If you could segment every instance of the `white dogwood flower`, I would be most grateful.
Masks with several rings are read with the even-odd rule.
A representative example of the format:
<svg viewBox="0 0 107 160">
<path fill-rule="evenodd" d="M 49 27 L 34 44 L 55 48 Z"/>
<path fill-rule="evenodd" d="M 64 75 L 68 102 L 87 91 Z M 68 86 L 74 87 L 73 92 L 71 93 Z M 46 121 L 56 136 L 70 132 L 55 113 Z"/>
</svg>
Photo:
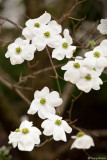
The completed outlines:
<svg viewBox="0 0 107 160">
<path fill-rule="evenodd" d="M 40 91 L 37 90 L 34 94 L 34 100 L 32 102 L 28 111 L 28 114 L 36 114 L 34 113 L 38 112 L 38 116 L 43 119 L 47 118 L 47 114 L 52 113 L 50 114 L 55 114 L 56 112 L 54 107 L 57 107 L 61 105 L 62 104 L 62 100 L 59 96 L 59 93 L 56 91 L 49 92 L 49 88 L 47 87 L 45 87 Z"/>
<path fill-rule="evenodd" d="M 53 135 L 53 139 L 56 141 L 60 141 L 61 140 L 65 142 L 67 141 L 66 135 L 65 132 L 67 133 L 71 133 L 72 132 L 72 128 L 68 125 L 66 121 L 62 120 L 62 117 L 60 117 L 56 115 L 50 115 L 52 114 L 48 115 L 48 119 L 44 120 L 42 124 L 41 125 L 42 128 L 44 129 L 43 134 L 47 136 L 49 136 Z"/>
<path fill-rule="evenodd" d="M 34 57 L 34 53 L 36 49 L 32 44 L 29 44 L 29 40 L 24 40 L 20 38 L 17 38 L 14 43 L 12 43 L 8 46 L 8 50 L 5 55 L 6 58 L 10 58 L 10 61 L 12 65 L 19 64 L 23 63 L 25 59 L 26 60 L 29 61 L 33 59 Z"/>
<path fill-rule="evenodd" d="M 101 46 L 98 46 L 94 48 L 93 51 L 86 52 L 85 55 L 86 58 L 84 60 L 84 64 L 85 66 L 90 68 L 91 69 L 95 68 L 97 70 L 101 70 L 102 71 L 107 65 L 107 57 L 106 50 L 103 50 L 105 49 Z"/>
<path fill-rule="evenodd" d="M 100 32 L 102 34 L 107 34 L 107 18 L 105 19 L 101 19 L 101 21 L 99 22 L 101 22 L 97 27 L 97 28 Z"/>
<path fill-rule="evenodd" d="M 46 12 L 38 18 L 32 19 L 28 19 L 30 20 L 26 21 L 25 25 L 26 23 L 26 27 L 23 29 L 22 34 L 23 36 L 24 34 L 25 38 L 27 38 L 31 40 L 34 36 L 35 35 L 36 35 L 40 34 L 44 26 L 48 23 L 49 23 L 49 22 L 51 19 L 51 15 L 48 13 Z"/>
<path fill-rule="evenodd" d="M 30 122 L 26 120 L 22 122 L 19 128 L 20 129 L 17 129 L 13 132 L 10 133 L 9 138 L 9 143 L 13 145 L 14 148 L 18 146 L 18 149 L 22 151 L 32 151 L 35 145 L 35 144 L 39 144 L 40 143 L 40 139 L 41 131 L 37 128 L 32 126 L 32 122 Z"/>
<path fill-rule="evenodd" d="M 94 142 L 91 136 L 87 135 L 82 132 L 78 132 L 76 136 L 72 136 L 71 138 L 75 139 L 71 147 L 71 149 L 75 148 L 80 149 L 88 149 L 92 146 L 94 146 Z"/>
<path fill-rule="evenodd" d="M 76 46 L 72 46 L 71 44 L 73 43 L 71 36 L 69 34 L 69 30 L 67 29 L 65 29 L 63 33 L 64 37 L 65 38 L 60 39 L 59 45 L 53 50 L 52 54 L 52 58 L 55 58 L 59 60 L 65 59 L 64 58 L 66 55 L 66 58 L 71 58 L 73 55 L 74 50 L 75 52 Z"/>
<path fill-rule="evenodd" d="M 84 67 L 84 68 L 81 69 L 81 76 L 79 80 L 76 84 L 76 85 L 78 88 L 78 89 L 83 91 L 87 93 L 92 89 L 97 90 L 101 89 L 100 88 L 100 85 L 104 83 L 102 81 L 99 77 L 99 73 L 98 73 L 94 70 L 90 70 Z"/>
<path fill-rule="evenodd" d="M 61 25 L 60 25 L 54 20 L 53 20 L 49 22 L 48 25 L 43 26 L 41 33 L 39 35 L 35 34 L 34 30 L 33 32 L 36 36 L 32 39 L 32 45 L 33 43 L 36 47 L 38 51 L 42 51 L 46 46 L 47 45 L 52 48 L 53 48 L 57 47 L 61 38 L 62 38 L 61 35 L 58 35 L 61 33 L 62 29 Z"/>
<path fill-rule="evenodd" d="M 77 81 L 80 79 L 81 73 L 81 69 L 83 65 L 83 61 L 82 57 L 78 57 L 74 60 L 76 61 L 70 61 L 64 66 L 60 68 L 63 70 L 67 70 L 64 74 L 64 79 L 67 81 L 69 81 L 74 84 L 78 82 Z"/>
</svg>

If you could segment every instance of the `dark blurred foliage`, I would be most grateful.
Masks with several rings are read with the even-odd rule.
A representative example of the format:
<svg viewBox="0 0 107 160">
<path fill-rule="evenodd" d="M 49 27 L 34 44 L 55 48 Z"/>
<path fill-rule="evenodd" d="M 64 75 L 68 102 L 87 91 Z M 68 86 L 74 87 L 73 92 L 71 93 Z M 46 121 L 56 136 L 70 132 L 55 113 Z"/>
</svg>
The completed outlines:
<svg viewBox="0 0 107 160">
<path fill-rule="evenodd" d="M 102 131 L 101 134 L 102 135 L 103 130 L 106 136 L 94 137 L 96 147 L 91 149 L 87 151 L 89 155 L 95 157 L 99 157 L 107 159 L 107 123 L 106 119 L 107 111 L 107 83 L 104 83 L 99 91 L 92 91 L 88 94 L 84 93 L 76 102 L 73 108 L 72 115 L 72 120 L 78 119 L 78 121 L 74 124 L 87 130 L 93 130 Z M 29 107 L 14 91 L 7 88 L 4 84 L 0 83 L 0 129 L 0 146 L 4 145 L 8 145 L 8 133 L 16 128 L 20 123 L 20 117 L 26 114 Z M 65 143 L 61 142 L 53 142 L 53 141 L 40 148 L 35 148 L 31 153 L 23 152 L 18 151 L 18 149 L 12 149 L 11 153 L 13 157 L 13 160 L 20 160 L 24 159 L 35 160 L 51 160 L 51 155 L 53 155 L 54 159 L 63 160 L 88 160 L 87 155 L 82 150 L 78 150 L 74 149 L 70 152 L 69 147 L 55 157 L 60 149 L 64 148 Z M 79 32 L 80 36 L 82 31 L 88 30 L 92 27 L 93 29 L 93 23 L 95 24 L 97 20 L 107 17 L 107 0 L 88 0 L 80 5 L 76 7 L 71 16 L 77 18 L 83 18 L 86 14 L 86 27 L 84 21 L 80 22 L 73 20 L 69 19 L 62 23 L 63 28 L 69 28 L 72 36 L 75 37 L 73 25 L 77 25 L 79 29 L 82 24 L 83 30 Z M 25 22 L 28 18 L 34 18 L 39 16 L 45 12 L 43 11 L 47 11 L 52 14 L 53 18 L 59 19 L 66 12 L 73 6 L 74 2 L 73 0 L 54 0 L 50 1 L 40 0 L 24 0 L 23 3 L 25 3 L 26 9 L 25 18 Z M 11 65 L 9 59 L 5 59 L 5 54 L 8 45 L 4 45 L 6 46 L 0 47 L 0 75 L 2 77 L 3 71 L 10 76 L 11 76 L 14 81 L 18 82 L 20 75 L 24 76 L 31 72 L 29 71 L 27 62 L 22 63 L 24 64 L 13 66 Z M 31 100 L 33 99 L 33 94 L 36 89 L 40 90 L 45 86 L 49 87 L 53 90 L 57 90 L 56 80 L 49 76 L 54 75 L 53 71 L 49 71 L 38 75 L 35 79 L 29 79 L 25 85 L 33 87 L 33 91 L 23 91 L 26 96 Z M 50 66 L 49 60 L 45 50 L 40 53 L 38 52 L 35 53 L 35 59 L 29 63 L 32 65 L 36 62 L 39 62 L 31 71 L 37 71 L 44 68 Z M 7 40 L 12 42 L 15 38 L 21 36 L 21 31 L 15 28 L 13 29 L 2 29 L 0 39 Z M 29 116 L 29 119 L 33 121 L 36 126 L 40 128 L 41 120 L 35 115 L 33 116 Z M 70 97 L 68 100 L 66 110 L 63 116 L 66 119 L 68 116 L 67 110 L 68 111 L 70 107 L 72 102 L 72 97 L 68 96 Z M 60 79 L 61 89 L 63 93 L 65 86 L 66 88 L 67 83 Z M 79 93 L 78 89 L 75 86 L 71 91 L 74 95 L 78 95 Z M 54 60 L 54 64 L 62 64 L 67 62 L 66 59 L 60 62 Z M 59 75 L 62 77 L 64 73 L 61 69 L 57 69 Z M 95 32 L 94 36 L 88 40 L 93 40 L 100 33 Z M 103 73 L 102 78 L 104 81 L 107 80 L 107 75 Z M 3 8 L 3 1 L 0 6 L 1 11 Z M 80 50 L 77 50 L 77 56 L 80 52 Z M 73 131 L 73 135 L 77 132 Z M 68 139 L 70 139 L 70 135 L 68 135 Z M 44 141 L 44 137 L 42 137 L 42 141 Z"/>
</svg>

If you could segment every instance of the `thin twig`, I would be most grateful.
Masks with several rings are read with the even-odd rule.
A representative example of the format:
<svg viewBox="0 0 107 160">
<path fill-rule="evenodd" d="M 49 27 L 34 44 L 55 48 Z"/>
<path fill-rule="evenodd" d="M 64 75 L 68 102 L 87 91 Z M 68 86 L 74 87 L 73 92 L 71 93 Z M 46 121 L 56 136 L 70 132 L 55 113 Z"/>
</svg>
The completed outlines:
<svg viewBox="0 0 107 160">
<path fill-rule="evenodd" d="M 15 90 L 18 95 L 29 105 L 31 104 L 30 100 L 26 99 L 28 98 L 26 97 L 25 96 L 18 88 L 14 87 L 13 83 L 11 83 L 6 80 L 2 77 L 0 77 L 0 82 L 1 82 L 10 89 L 13 90 Z"/>
<path fill-rule="evenodd" d="M 7 21 L 12 24 L 16 27 L 21 30 L 23 30 L 23 27 L 22 27 L 11 20 L 3 16 L 0 16 L 0 20 L 1 19 L 5 21 Z"/>
<path fill-rule="evenodd" d="M 78 19 L 73 17 L 69 17 L 67 18 L 71 19 L 78 21 L 82 21 L 85 20 L 86 16 L 85 14 L 85 17 L 81 18 L 83 19 Z"/>
<path fill-rule="evenodd" d="M 61 94 L 61 90 L 58 78 L 58 74 L 55 67 L 49 52 L 48 48 L 46 46 L 46 51 L 48 55 L 50 62 L 54 71 L 56 78 L 58 88 L 59 92 L 60 96 Z"/>
<path fill-rule="evenodd" d="M 71 120 L 71 114 L 75 101 L 80 98 L 80 97 L 83 93 L 83 91 L 81 91 L 79 95 L 73 99 L 72 100 L 72 104 L 68 113 L 69 113 L 69 120 Z"/>
<path fill-rule="evenodd" d="M 65 14 L 57 21 L 60 25 L 66 18 L 68 18 L 69 17 L 71 13 L 77 5 L 81 4 L 82 3 L 87 0 L 83 0 L 78 2 L 77 0 L 76 2 L 72 8 Z"/>
<path fill-rule="evenodd" d="M 53 140 L 53 137 L 49 139 L 47 139 L 42 143 L 38 145 L 34 146 L 37 147 L 41 147 L 45 145 L 47 143 Z"/>
</svg>

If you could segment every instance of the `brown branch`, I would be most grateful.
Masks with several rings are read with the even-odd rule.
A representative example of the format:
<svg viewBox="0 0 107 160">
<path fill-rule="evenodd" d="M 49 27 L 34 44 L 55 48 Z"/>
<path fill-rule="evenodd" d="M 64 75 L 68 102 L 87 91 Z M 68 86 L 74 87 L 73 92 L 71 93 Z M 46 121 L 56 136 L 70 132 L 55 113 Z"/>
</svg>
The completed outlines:
<svg viewBox="0 0 107 160">
<path fill-rule="evenodd" d="M 1 19 L 5 21 L 7 21 L 12 24 L 16 27 L 21 30 L 23 30 L 23 27 L 22 27 L 11 20 L 3 16 L 0 16 L 0 20 Z"/>
<path fill-rule="evenodd" d="M 71 19 L 78 21 L 82 21 L 85 20 L 86 16 L 85 14 L 85 17 L 81 18 L 83 19 L 78 19 L 73 17 L 69 17 L 67 18 Z"/>
<path fill-rule="evenodd" d="M 60 25 L 66 18 L 68 18 L 69 17 L 71 13 L 77 5 L 81 4 L 82 3 L 87 0 L 83 0 L 78 2 L 77 0 L 76 2 L 72 8 L 65 14 L 57 21 Z"/>
<path fill-rule="evenodd" d="M 72 104 L 68 113 L 69 113 L 69 120 L 71 120 L 71 114 L 75 101 L 80 98 L 80 97 L 83 93 L 83 91 L 81 91 L 79 95 L 73 99 L 72 100 Z"/>
<path fill-rule="evenodd" d="M 11 83 L 2 77 L 0 77 L 0 82 L 2 83 L 10 89 L 12 90 L 16 90 L 15 91 L 29 106 L 31 102 L 30 102 L 20 90 L 13 85 L 13 83 Z"/>
<path fill-rule="evenodd" d="M 42 143 L 38 145 L 34 146 L 37 147 L 41 147 L 45 145 L 47 143 L 53 140 L 53 137 L 49 139 L 47 139 Z"/>
<path fill-rule="evenodd" d="M 58 78 L 58 74 L 55 67 L 49 52 L 48 48 L 46 46 L 46 51 L 47 53 L 51 64 L 54 72 L 55 74 L 56 79 L 59 92 L 60 96 L 61 94 L 61 90 Z"/>
<path fill-rule="evenodd" d="M 30 74 L 24 77 L 20 77 L 20 79 L 18 83 L 16 84 L 20 84 L 25 82 L 29 79 L 31 78 L 35 78 L 36 75 L 37 77 L 37 75 L 42 73 L 45 72 L 52 70 L 54 69 L 51 67 L 47 67 L 47 68 L 39 70 L 40 71 L 33 72 L 33 75 Z M 60 65 L 55 65 L 55 68 L 58 68 L 63 66 L 64 65 L 66 64 L 58 64 Z"/>
</svg>

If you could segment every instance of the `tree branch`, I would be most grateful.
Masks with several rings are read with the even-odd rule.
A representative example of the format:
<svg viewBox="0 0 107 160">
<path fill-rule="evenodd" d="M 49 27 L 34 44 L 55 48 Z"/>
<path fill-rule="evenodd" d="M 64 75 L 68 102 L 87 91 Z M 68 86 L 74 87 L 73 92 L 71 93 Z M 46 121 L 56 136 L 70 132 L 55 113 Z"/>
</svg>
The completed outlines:
<svg viewBox="0 0 107 160">
<path fill-rule="evenodd" d="M 12 24 L 16 27 L 21 30 L 23 30 L 23 27 L 22 27 L 11 20 L 3 16 L 0 16 L 0 20 L 1 19 L 5 21 L 7 21 Z"/>
</svg>

